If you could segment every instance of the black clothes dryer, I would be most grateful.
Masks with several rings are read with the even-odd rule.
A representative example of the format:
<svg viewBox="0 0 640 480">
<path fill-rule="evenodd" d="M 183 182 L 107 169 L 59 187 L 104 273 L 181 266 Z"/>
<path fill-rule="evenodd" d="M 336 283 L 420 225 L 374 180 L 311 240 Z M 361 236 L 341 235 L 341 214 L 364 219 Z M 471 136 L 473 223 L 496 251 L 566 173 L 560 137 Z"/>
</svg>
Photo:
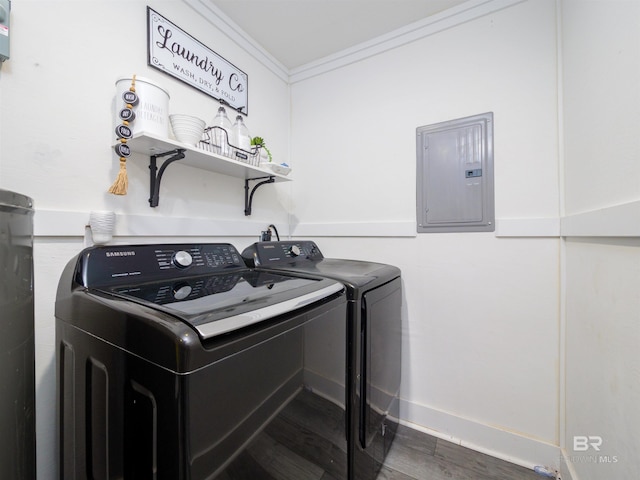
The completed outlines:
<svg viewBox="0 0 640 480">
<path fill-rule="evenodd" d="M 60 279 L 56 304 L 57 390 L 61 479 L 147 479 L 168 480 L 314 478 L 344 479 L 348 474 L 346 413 L 347 407 L 346 299 L 344 286 L 337 281 L 247 269 L 237 250 L 229 244 L 184 244 L 176 245 L 128 245 L 93 247 L 85 250 L 69 262 Z"/>
<path fill-rule="evenodd" d="M 347 317 L 348 329 L 348 388 L 349 448 L 350 478 L 356 480 L 371 480 L 376 478 L 392 443 L 397 428 L 399 413 L 399 393 L 401 373 L 401 304 L 402 300 L 401 271 L 397 267 L 379 263 L 351 260 L 325 258 L 316 244 L 311 241 L 279 241 L 275 242 L 258 242 L 246 248 L 242 254 L 247 265 L 258 270 L 308 275 L 340 281 L 346 288 L 348 300 Z"/>
</svg>

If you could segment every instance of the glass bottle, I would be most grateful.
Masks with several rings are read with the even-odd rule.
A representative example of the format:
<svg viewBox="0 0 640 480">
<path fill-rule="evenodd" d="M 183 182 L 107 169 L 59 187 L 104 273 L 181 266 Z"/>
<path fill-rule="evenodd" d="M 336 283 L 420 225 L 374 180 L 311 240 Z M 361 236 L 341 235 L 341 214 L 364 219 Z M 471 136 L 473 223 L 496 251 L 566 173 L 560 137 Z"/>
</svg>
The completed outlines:
<svg viewBox="0 0 640 480">
<path fill-rule="evenodd" d="M 251 137 L 248 129 L 244 123 L 242 116 L 238 115 L 232 128 L 232 144 L 243 151 L 236 151 L 235 154 L 236 159 L 244 161 L 249 161 L 249 157 L 251 152 Z"/>
<path fill-rule="evenodd" d="M 221 128 L 214 128 L 211 130 L 213 138 L 214 145 L 216 149 L 216 153 L 226 156 L 231 156 L 231 149 L 229 144 L 232 143 L 232 126 L 231 122 L 227 116 L 225 108 L 221 106 L 218 110 L 216 117 L 214 119 L 212 126 Z"/>
</svg>

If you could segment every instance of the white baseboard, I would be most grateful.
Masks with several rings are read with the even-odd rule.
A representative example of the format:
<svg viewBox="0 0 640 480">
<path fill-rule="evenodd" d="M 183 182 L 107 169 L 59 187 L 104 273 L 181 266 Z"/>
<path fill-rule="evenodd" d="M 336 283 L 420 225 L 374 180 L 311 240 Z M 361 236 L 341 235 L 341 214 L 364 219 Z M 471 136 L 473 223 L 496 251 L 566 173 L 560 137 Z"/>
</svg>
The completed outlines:
<svg viewBox="0 0 640 480">
<path fill-rule="evenodd" d="M 538 465 L 555 469 L 559 469 L 561 463 L 561 451 L 559 446 L 536 439 L 460 417 L 453 414 L 400 399 L 400 415 L 401 423 L 436 437 L 509 462 L 531 469 Z"/>
</svg>

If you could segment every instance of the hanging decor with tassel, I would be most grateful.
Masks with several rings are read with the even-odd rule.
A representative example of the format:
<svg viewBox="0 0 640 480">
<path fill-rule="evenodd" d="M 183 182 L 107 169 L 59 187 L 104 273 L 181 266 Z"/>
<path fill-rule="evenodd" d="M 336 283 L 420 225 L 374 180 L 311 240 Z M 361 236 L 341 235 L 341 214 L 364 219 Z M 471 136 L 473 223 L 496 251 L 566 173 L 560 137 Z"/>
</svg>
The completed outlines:
<svg viewBox="0 0 640 480">
<path fill-rule="evenodd" d="M 127 195 L 128 181 L 126 166 L 126 161 L 131 151 L 126 141 L 132 137 L 132 131 L 129 126 L 135 119 L 135 115 L 133 108 L 138 104 L 139 100 L 138 96 L 135 92 L 135 85 L 136 75 L 134 74 L 132 78 L 131 87 L 121 95 L 125 104 L 124 108 L 120 110 L 119 117 L 122 121 L 122 124 L 117 126 L 115 131 L 120 143 L 115 146 L 115 153 L 119 156 L 120 164 L 120 169 L 115 181 L 107 192 L 117 195 Z"/>
</svg>

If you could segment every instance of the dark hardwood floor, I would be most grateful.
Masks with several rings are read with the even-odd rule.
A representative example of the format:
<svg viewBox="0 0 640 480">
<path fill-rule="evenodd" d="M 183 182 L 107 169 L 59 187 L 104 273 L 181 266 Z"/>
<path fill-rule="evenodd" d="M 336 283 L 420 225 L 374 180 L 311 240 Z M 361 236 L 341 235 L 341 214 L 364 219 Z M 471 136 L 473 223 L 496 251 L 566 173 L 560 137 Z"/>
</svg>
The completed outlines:
<svg viewBox="0 0 640 480">
<path fill-rule="evenodd" d="M 334 480 L 346 478 L 346 442 L 344 434 L 344 412 L 334 404 L 305 390 L 301 390 L 277 415 L 239 454 L 215 479 L 220 480 Z M 399 424 L 394 441 L 377 480 L 541 480 L 545 478 L 527 469 L 434 437 Z"/>
<path fill-rule="evenodd" d="M 540 480 L 544 478 L 531 470 L 472 450 L 437 438 L 407 427 L 400 425 L 384 465 L 378 476 L 378 480 Z"/>
</svg>

